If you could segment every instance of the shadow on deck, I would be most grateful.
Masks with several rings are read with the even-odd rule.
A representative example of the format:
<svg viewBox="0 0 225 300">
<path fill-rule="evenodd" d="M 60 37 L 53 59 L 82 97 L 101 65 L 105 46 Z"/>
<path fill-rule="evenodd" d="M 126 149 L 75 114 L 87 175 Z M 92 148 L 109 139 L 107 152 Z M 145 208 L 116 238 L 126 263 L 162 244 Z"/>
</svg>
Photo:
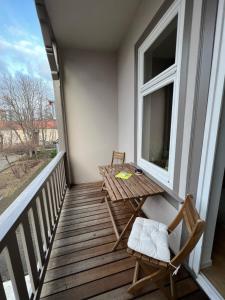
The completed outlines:
<svg viewBox="0 0 225 300">
<path fill-rule="evenodd" d="M 50 300 L 85 299 L 133 299 L 134 297 L 126 292 L 132 280 L 134 266 L 135 262 L 133 258 L 128 255 L 126 251 L 126 240 L 124 240 L 122 245 L 114 252 L 110 252 L 116 239 L 105 203 L 101 203 L 105 193 L 101 191 L 101 183 L 94 184 L 87 184 L 77 185 L 67 192 L 63 206 L 55 238 L 41 295 L 42 299 Z M 191 299 L 203 300 L 208 298 L 189 275 L 186 270 L 182 269 L 177 276 L 177 283 L 176 285 L 178 297 L 186 300 Z M 130 214 L 128 208 L 122 203 L 113 204 L 113 211 L 115 215 L 115 219 L 122 229 L 128 220 Z M 164 293 L 153 284 L 138 295 L 136 299 L 162 300 L 167 299 Z"/>
</svg>

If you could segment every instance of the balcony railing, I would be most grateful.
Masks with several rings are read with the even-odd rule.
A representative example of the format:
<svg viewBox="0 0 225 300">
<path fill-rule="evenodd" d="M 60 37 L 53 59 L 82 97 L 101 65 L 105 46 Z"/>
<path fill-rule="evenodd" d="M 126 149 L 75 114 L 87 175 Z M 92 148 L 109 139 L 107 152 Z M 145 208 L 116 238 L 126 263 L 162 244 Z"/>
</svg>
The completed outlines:
<svg viewBox="0 0 225 300">
<path fill-rule="evenodd" d="M 65 157 L 65 152 L 60 152 L 45 168 L 35 179 L 19 196 L 7 210 L 0 216 L 0 254 L 4 256 L 10 281 L 11 281 L 15 298 L 21 300 L 34 299 L 38 298 L 41 286 L 46 269 L 56 228 L 60 213 L 66 190 Z M 0 275 L 0 299 L 3 300 L 7 299 L 3 283 Z M 26 274 L 29 278 L 31 290 L 27 289 L 27 284 L 25 278 Z M 26 271 L 24 271 L 24 260 L 26 267 Z"/>
</svg>

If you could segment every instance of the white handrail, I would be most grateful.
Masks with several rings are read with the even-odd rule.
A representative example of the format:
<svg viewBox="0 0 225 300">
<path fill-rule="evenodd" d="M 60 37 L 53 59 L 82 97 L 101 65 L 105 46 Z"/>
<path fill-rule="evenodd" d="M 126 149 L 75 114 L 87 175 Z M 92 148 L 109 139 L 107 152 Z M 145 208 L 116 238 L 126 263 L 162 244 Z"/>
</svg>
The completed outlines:
<svg viewBox="0 0 225 300">
<path fill-rule="evenodd" d="M 30 203 L 40 190 L 48 177 L 49 177 L 56 166 L 65 154 L 65 152 L 59 152 L 56 156 L 40 173 L 24 190 L 6 210 L 2 214 L 0 217 L 0 243 L 2 242 L 4 238 L 10 230 L 16 223 L 19 218 Z"/>
<path fill-rule="evenodd" d="M 66 152 L 60 152 L 23 191 L 0 217 L 0 253 L 4 250 L 9 275 L 12 282 L 14 294 L 17 300 L 27 300 L 31 298 L 38 299 L 42 282 L 47 265 L 47 261 L 49 257 L 51 247 L 64 198 L 67 186 L 66 182 L 65 159 Z M 31 297 L 28 293 L 24 277 L 24 272 L 22 264 L 22 259 L 16 235 L 16 230 L 20 225 L 21 233 L 21 237 L 23 244 L 23 253 L 26 260 L 29 275 L 31 280 L 32 292 Z M 3 283 L 0 275 L 0 299 L 6 299 Z M 36 259 L 34 247 L 36 247 L 37 257 Z M 32 237 L 32 231 L 34 236 Z"/>
</svg>

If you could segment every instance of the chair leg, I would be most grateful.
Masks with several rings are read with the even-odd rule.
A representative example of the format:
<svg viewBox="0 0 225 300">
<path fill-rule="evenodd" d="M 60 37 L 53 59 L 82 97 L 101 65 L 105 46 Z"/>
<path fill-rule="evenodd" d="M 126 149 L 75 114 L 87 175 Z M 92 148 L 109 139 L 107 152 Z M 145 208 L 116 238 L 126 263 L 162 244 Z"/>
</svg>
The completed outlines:
<svg viewBox="0 0 225 300">
<path fill-rule="evenodd" d="M 105 184 L 103 180 L 103 182 L 101 187 L 101 191 L 104 191 Z"/>
<path fill-rule="evenodd" d="M 154 282 L 159 280 L 165 276 L 166 275 L 165 271 L 159 270 L 157 270 L 157 271 L 139 280 L 132 284 L 130 288 L 129 287 L 128 292 L 132 294 L 137 294 L 135 293 L 144 287 L 144 286 L 150 282 Z"/>
<path fill-rule="evenodd" d="M 105 185 L 104 180 L 101 187 L 101 188 L 102 193 L 105 189 Z M 101 203 L 104 203 L 105 201 L 104 197 L 101 201 Z"/>
<path fill-rule="evenodd" d="M 139 263 L 137 259 L 136 262 L 134 273 L 133 280 L 133 285 L 136 281 L 137 283 L 139 271 Z"/>
<path fill-rule="evenodd" d="M 175 284 L 174 280 L 173 275 L 174 274 L 170 273 L 170 288 L 171 300 L 175 300 L 177 299 L 176 296 Z"/>
</svg>

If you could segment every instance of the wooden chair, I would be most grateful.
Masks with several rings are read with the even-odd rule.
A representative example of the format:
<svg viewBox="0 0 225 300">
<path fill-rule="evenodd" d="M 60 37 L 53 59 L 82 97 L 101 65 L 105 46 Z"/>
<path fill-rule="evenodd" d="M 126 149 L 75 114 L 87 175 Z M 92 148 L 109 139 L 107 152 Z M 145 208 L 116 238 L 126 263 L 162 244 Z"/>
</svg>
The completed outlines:
<svg viewBox="0 0 225 300">
<path fill-rule="evenodd" d="M 111 166 L 113 166 L 115 160 L 120 161 L 121 164 L 124 164 L 125 160 L 125 152 L 121 152 L 113 151 L 112 156 Z"/>
<path fill-rule="evenodd" d="M 123 152 L 113 151 L 112 155 L 111 166 L 112 168 L 115 162 L 116 159 L 118 164 L 119 161 L 122 164 L 124 164 L 125 160 L 125 152 Z M 105 190 L 105 186 L 104 181 L 101 188 L 101 191 Z M 103 200 L 102 202 L 104 202 Z M 104 174 L 103 175 L 104 177 Z"/>
<path fill-rule="evenodd" d="M 135 294 L 148 283 L 153 282 L 158 283 L 163 280 L 166 276 L 170 275 L 170 295 L 171 299 L 176 299 L 175 285 L 173 275 L 175 275 L 179 269 L 179 267 L 184 261 L 193 249 L 199 240 L 204 230 L 205 222 L 201 220 L 198 213 L 193 204 L 192 196 L 188 194 L 180 210 L 175 218 L 172 222 L 167 228 L 168 234 L 171 234 L 178 225 L 182 220 L 186 226 L 187 232 L 187 238 L 184 244 L 177 254 L 171 259 L 167 262 L 153 258 L 136 251 L 129 248 L 127 249 L 128 253 L 136 258 L 136 264 L 133 278 L 133 282 L 131 286 L 128 290 L 129 293 Z M 139 273 L 139 268 L 141 267 L 143 272 L 149 266 L 151 266 L 153 270 L 150 275 L 148 275 L 142 278 L 138 279 Z M 128 248 L 129 246 L 129 240 L 128 242 Z"/>
</svg>

